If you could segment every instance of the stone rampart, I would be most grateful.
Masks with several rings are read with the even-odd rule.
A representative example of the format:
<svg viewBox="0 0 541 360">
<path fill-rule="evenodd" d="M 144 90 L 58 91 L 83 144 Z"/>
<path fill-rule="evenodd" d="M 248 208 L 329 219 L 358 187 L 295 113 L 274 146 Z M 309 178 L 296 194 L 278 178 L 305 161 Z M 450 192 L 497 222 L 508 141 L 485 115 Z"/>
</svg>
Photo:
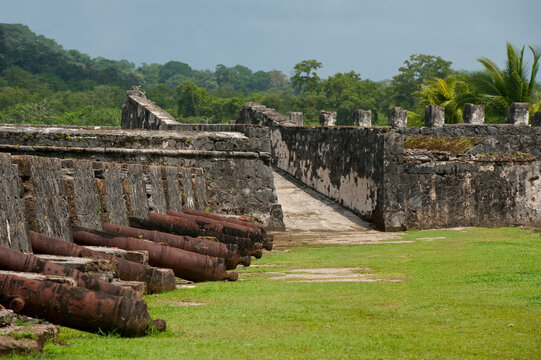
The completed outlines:
<svg viewBox="0 0 541 360">
<path fill-rule="evenodd" d="M 121 127 L 124 129 L 141 129 L 166 130 L 178 123 L 171 115 L 149 100 L 141 94 L 128 94 L 125 102 L 122 108 L 122 118 Z"/>
<path fill-rule="evenodd" d="M 9 155 L 0 153 L 0 245 L 24 252 L 30 251 L 30 248 L 27 235 L 27 228 L 23 198 L 23 185 L 19 177 L 19 171 L 17 165 L 13 164 Z"/>
<path fill-rule="evenodd" d="M 243 123 L 250 123 L 250 116 L 254 116 L 254 123 L 269 125 L 273 164 L 319 192 L 335 200 L 385 230 L 398 230 L 412 228 L 436 228 L 460 226 L 489 226 L 522 225 L 541 226 L 541 128 L 524 125 L 444 125 L 440 127 L 406 128 L 374 127 L 370 128 L 350 127 L 321 127 L 282 126 L 281 118 L 275 121 L 271 116 L 276 112 L 248 103 L 239 113 Z"/>
<path fill-rule="evenodd" d="M 281 208 L 277 203 L 270 163 L 270 153 L 263 150 L 270 150 L 267 129 L 262 127 L 247 130 L 248 136 L 241 132 L 193 131 L 168 131 L 124 130 L 109 128 L 89 128 L 0 125 L 0 151 L 23 155 L 32 155 L 66 159 L 82 159 L 123 163 L 136 163 L 142 165 L 164 165 L 190 168 L 199 167 L 206 184 L 205 190 L 208 210 L 216 213 L 253 216 L 264 224 L 276 228 L 283 227 Z"/>
<path fill-rule="evenodd" d="M 4 170 L 11 171 L 8 176 L 1 177 L 11 182 L 10 188 L 2 187 L 2 198 L 0 216 L 4 224 L 3 231 L 9 230 L 10 234 L 0 234 L 1 245 L 28 252 L 31 248 L 27 235 L 27 229 L 72 242 L 71 229 L 73 225 L 101 231 L 103 222 L 129 226 L 128 216 L 147 219 L 150 211 L 166 214 L 168 210 L 179 211 L 186 207 L 205 211 L 207 200 L 205 192 L 206 182 L 201 169 L 154 165 L 124 164 L 106 162 L 20 155 L 12 156 L 0 153 L 0 167 Z"/>
<path fill-rule="evenodd" d="M 305 184 L 326 196 L 331 198 L 365 218 L 377 223 L 381 223 L 378 201 L 382 196 L 383 189 L 380 185 L 383 180 L 383 150 L 385 129 L 361 129 L 330 127 L 277 127 L 271 130 L 271 142 L 273 150 L 273 161 L 274 165 L 292 175 Z"/>
<path fill-rule="evenodd" d="M 147 99 L 141 89 L 136 88 L 128 91 L 122 114 L 122 129 L 168 130 L 167 134 L 183 135 L 194 141 L 190 144 L 201 150 L 196 156 L 192 151 L 176 150 L 176 155 L 195 158 L 192 164 L 198 163 L 204 170 L 209 181 L 209 192 L 216 197 L 208 202 L 215 204 L 213 212 L 240 215 L 253 215 L 270 229 L 284 229 L 282 210 L 277 201 L 270 161 L 270 148 L 269 135 L 266 120 L 271 118 L 286 124 L 289 120 L 276 112 L 264 116 L 252 125 L 243 125 L 242 120 L 236 125 L 184 124 L 177 121 L 166 112 Z M 230 159 L 226 162 L 222 161 L 209 162 L 209 158 L 219 159 L 224 157 Z M 247 114 L 246 119 L 254 119 L 254 114 Z M 257 116 L 262 115 L 263 111 L 257 111 Z"/>
</svg>

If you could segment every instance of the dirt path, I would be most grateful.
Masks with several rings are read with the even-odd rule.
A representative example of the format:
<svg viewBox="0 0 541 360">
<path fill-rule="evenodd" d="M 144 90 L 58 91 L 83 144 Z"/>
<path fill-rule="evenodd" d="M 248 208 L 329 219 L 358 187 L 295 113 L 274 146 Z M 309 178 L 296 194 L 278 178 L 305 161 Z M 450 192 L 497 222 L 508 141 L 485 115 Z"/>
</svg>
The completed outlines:
<svg viewBox="0 0 541 360">
<path fill-rule="evenodd" d="M 275 248 L 278 249 L 299 244 L 372 244 L 379 243 L 384 240 L 401 239 L 396 233 L 388 233 L 375 230 L 371 224 L 364 221 L 350 211 L 295 180 L 290 176 L 280 171 L 274 171 L 275 185 L 279 202 L 282 206 L 287 232 L 275 232 Z"/>
</svg>

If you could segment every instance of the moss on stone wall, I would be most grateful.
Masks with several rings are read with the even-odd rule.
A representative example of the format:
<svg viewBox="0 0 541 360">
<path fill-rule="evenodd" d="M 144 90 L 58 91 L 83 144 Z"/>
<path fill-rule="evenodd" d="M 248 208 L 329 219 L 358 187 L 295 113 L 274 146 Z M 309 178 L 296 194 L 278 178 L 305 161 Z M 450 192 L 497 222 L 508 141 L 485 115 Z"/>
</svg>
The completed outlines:
<svg viewBox="0 0 541 360">
<path fill-rule="evenodd" d="M 413 150 L 442 151 L 449 152 L 456 155 L 464 153 L 474 147 L 483 140 L 483 138 L 477 137 L 443 137 L 421 136 L 414 136 L 406 138 L 403 148 Z"/>
<path fill-rule="evenodd" d="M 477 161 L 496 162 L 528 162 L 535 161 L 535 157 L 533 155 L 521 152 L 505 153 L 495 152 L 487 153 L 479 154 L 476 159 Z"/>
</svg>

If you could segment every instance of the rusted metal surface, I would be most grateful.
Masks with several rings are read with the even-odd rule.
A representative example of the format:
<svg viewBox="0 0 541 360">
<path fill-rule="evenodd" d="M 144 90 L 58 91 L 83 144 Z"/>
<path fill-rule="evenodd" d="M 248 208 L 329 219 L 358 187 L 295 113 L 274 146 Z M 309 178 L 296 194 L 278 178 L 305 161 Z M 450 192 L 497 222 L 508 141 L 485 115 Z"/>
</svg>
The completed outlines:
<svg viewBox="0 0 541 360">
<path fill-rule="evenodd" d="M 201 229 L 194 221 L 171 217 L 173 216 L 149 212 L 149 219 L 156 222 L 173 223 L 178 227 L 183 229 L 184 234 L 178 234 L 183 235 L 194 237 L 201 236 L 205 236 L 205 230 Z M 131 224 L 131 218 L 130 221 Z"/>
<path fill-rule="evenodd" d="M 0 247 L 0 268 L 14 271 L 39 273 L 49 275 L 72 277 L 76 280 L 78 286 L 87 289 L 101 292 L 112 295 L 140 298 L 141 294 L 137 293 L 132 290 L 119 287 L 107 282 L 100 280 L 74 269 L 69 269 L 62 266 L 48 262 L 30 254 L 25 254 L 21 252 L 4 247 Z"/>
<path fill-rule="evenodd" d="M 118 296 L 97 292 L 82 288 L 45 281 L 33 280 L 11 275 L 0 275 L 0 304 L 24 315 L 47 320 L 52 323 L 90 332 L 106 332 L 117 331 L 123 336 L 133 337 L 144 335 L 149 326 L 154 326 L 159 329 L 165 330 L 163 320 L 152 321 L 145 302 L 131 297 Z"/>
<path fill-rule="evenodd" d="M 155 293 L 167 291 L 171 291 L 175 289 L 175 274 L 170 270 L 153 268 L 117 257 L 113 255 L 91 250 L 79 245 L 65 242 L 55 238 L 31 231 L 30 236 L 34 252 L 38 253 L 60 255 L 64 256 L 91 257 L 97 259 L 106 259 L 117 263 L 118 272 L 118 276 L 121 280 L 132 281 L 141 281 L 147 283 L 147 288 L 150 293 Z"/>
<path fill-rule="evenodd" d="M 167 214 L 196 222 L 199 226 L 204 228 L 209 225 L 219 225 L 224 233 L 235 236 L 243 237 L 247 237 L 256 241 L 263 241 L 263 235 L 260 229 L 256 229 L 250 228 L 245 226 L 222 220 L 218 220 L 200 216 L 196 215 L 187 214 L 182 212 L 172 211 L 168 211 Z"/>
<path fill-rule="evenodd" d="M 187 251 L 141 239 L 129 237 L 118 237 L 101 232 L 87 230 L 75 227 L 73 230 L 73 237 L 75 242 L 79 244 L 99 246 L 114 246 L 128 250 L 147 250 L 149 253 L 149 263 L 154 266 L 165 267 L 172 269 L 177 276 L 191 281 L 210 281 L 227 280 L 234 281 L 238 279 L 238 274 L 226 271 L 224 258 L 212 257 Z"/>
<path fill-rule="evenodd" d="M 184 219 L 177 217 L 150 212 L 149 215 L 149 219 L 156 222 L 167 223 L 176 225 L 176 231 L 190 231 L 197 236 L 212 236 L 221 242 L 228 243 L 234 243 L 238 245 L 240 249 L 245 249 L 252 250 L 261 248 L 261 244 L 247 237 L 236 236 L 228 234 L 222 233 L 222 227 L 218 225 L 210 226 L 206 226 L 205 228 L 201 228 L 195 221 Z M 185 235 L 194 236 L 190 234 Z M 182 236 L 182 233 L 178 234 Z M 245 255 L 251 255 L 250 253 Z"/>
<path fill-rule="evenodd" d="M 238 251 L 238 246 L 235 244 L 227 244 L 185 236 L 177 235 L 161 232 L 154 230 L 149 230 L 107 223 L 103 223 L 103 231 L 115 235 L 146 239 L 158 243 L 164 243 L 170 246 L 181 249 L 205 255 L 224 258 L 226 263 L 226 270 L 234 269 L 240 262 L 245 266 L 249 266 L 251 259 L 247 256 L 242 257 Z"/>
<path fill-rule="evenodd" d="M 237 244 L 241 256 L 256 256 L 260 253 L 261 245 L 248 238 L 236 237 L 208 230 L 198 229 L 196 224 L 195 227 L 190 227 L 190 223 L 183 219 L 167 215 L 152 213 L 149 214 L 150 220 L 134 218 L 129 218 L 131 226 L 139 228 L 150 229 L 182 236 L 190 236 L 194 237 L 199 236 L 207 236 L 216 238 L 220 242 L 228 244 Z"/>
<path fill-rule="evenodd" d="M 182 213 L 199 216 L 204 217 L 211 219 L 223 221 L 240 225 L 251 228 L 260 230 L 264 233 L 266 232 L 265 227 L 260 225 L 254 224 L 249 222 L 218 215 L 212 213 L 208 213 L 201 211 L 186 208 L 182 210 Z"/>
<path fill-rule="evenodd" d="M 240 220 L 226 217 L 215 214 L 209 213 L 204 212 L 186 208 L 181 212 L 177 212 L 171 211 L 167 214 L 178 216 L 182 216 L 180 214 L 195 216 L 200 219 L 205 219 L 217 221 L 222 224 L 231 227 L 234 225 L 238 225 L 242 228 L 247 228 L 253 231 L 257 234 L 261 234 L 263 245 L 266 250 L 272 250 L 274 237 L 273 235 L 267 233 L 265 227 L 263 226 Z M 251 235 L 256 236 L 260 239 L 258 235 Z"/>
</svg>

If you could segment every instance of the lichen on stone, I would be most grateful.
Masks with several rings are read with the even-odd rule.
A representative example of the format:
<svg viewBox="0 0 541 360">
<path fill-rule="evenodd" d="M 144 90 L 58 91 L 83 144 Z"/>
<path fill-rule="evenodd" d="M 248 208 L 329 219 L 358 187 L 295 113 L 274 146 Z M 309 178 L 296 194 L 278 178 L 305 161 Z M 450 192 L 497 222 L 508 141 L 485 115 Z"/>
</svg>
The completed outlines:
<svg viewBox="0 0 541 360">
<path fill-rule="evenodd" d="M 423 136 L 414 136 L 406 138 L 403 148 L 411 150 L 423 150 L 432 151 L 449 152 L 456 155 L 465 153 L 467 151 L 472 149 L 483 140 L 483 138 L 477 137 L 445 137 Z"/>
</svg>

